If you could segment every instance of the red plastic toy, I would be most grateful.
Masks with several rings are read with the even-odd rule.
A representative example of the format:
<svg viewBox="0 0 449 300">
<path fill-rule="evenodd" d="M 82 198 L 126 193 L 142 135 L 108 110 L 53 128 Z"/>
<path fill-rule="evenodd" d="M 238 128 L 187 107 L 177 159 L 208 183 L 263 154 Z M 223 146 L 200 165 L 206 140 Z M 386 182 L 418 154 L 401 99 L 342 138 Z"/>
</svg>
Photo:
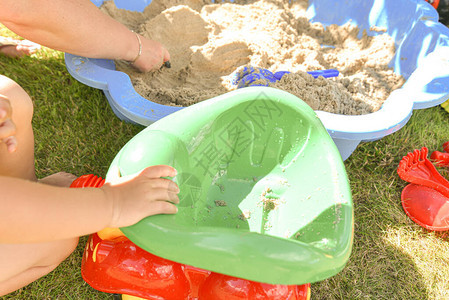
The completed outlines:
<svg viewBox="0 0 449 300">
<path fill-rule="evenodd" d="M 445 152 L 434 151 L 431 155 L 430 158 L 434 161 L 437 166 L 448 167 L 449 167 L 449 141 L 443 144 L 443 149 Z"/>
<path fill-rule="evenodd" d="M 420 150 L 416 150 L 412 153 L 408 153 L 400 162 L 397 171 L 399 176 L 404 180 L 411 183 L 404 188 L 401 195 L 402 206 L 407 215 L 416 223 L 430 230 L 440 231 L 449 230 L 449 182 L 438 172 L 433 164 L 427 157 L 428 149 L 424 147 Z M 431 156 L 439 166 L 449 166 L 449 159 L 446 161 L 446 153 L 434 151 Z M 449 141 L 443 145 L 444 151 L 449 150 Z"/>
<path fill-rule="evenodd" d="M 102 238 L 96 233 L 91 235 L 88 240 L 82 260 L 81 274 L 83 278 L 89 285 L 98 290 L 109 293 L 120 294 L 147 299 L 163 299 L 170 300 L 189 299 L 214 300 L 277 299 L 301 300 L 310 298 L 310 284 L 298 285 L 275 285 L 260 283 L 216 273 L 164 259 L 154 255 L 140 248 L 119 232 L 115 231 L 111 236 Z M 101 187 L 104 183 L 104 179 L 91 174 L 81 176 L 72 183 L 71 187 L 75 188 L 92 187 Z"/>
</svg>

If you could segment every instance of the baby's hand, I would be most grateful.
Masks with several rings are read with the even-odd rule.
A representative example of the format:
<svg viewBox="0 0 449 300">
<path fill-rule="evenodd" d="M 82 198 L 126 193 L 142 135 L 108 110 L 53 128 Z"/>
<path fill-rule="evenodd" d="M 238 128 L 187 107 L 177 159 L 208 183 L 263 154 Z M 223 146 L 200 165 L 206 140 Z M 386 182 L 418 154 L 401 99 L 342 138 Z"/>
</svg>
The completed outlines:
<svg viewBox="0 0 449 300">
<path fill-rule="evenodd" d="M 11 118 L 12 114 L 12 110 L 10 102 L 8 98 L 4 95 L 0 95 L 0 141 L 6 145 L 8 152 L 13 153 L 17 148 L 17 141 L 15 137 L 16 131 L 16 127 Z"/>
<path fill-rule="evenodd" d="M 146 72 L 152 70 L 157 70 L 161 68 L 165 62 L 170 60 L 170 56 L 168 51 L 159 43 L 153 40 L 148 39 L 140 35 L 141 42 L 142 46 L 142 50 L 141 55 L 133 64 L 133 66 L 142 72 Z"/>
<path fill-rule="evenodd" d="M 120 177 L 119 171 L 117 168 L 117 177 L 112 179 L 110 183 L 106 183 L 102 188 L 113 202 L 113 208 L 111 222 L 108 227 L 116 228 L 133 225 L 145 217 L 157 214 L 173 214 L 177 212 L 177 208 L 174 204 L 180 203 L 177 195 L 179 191 L 178 185 L 171 180 L 160 177 L 172 177 L 176 176 L 176 170 L 169 166 L 159 165 L 149 167 L 145 169 L 138 174 L 133 176 Z"/>
</svg>

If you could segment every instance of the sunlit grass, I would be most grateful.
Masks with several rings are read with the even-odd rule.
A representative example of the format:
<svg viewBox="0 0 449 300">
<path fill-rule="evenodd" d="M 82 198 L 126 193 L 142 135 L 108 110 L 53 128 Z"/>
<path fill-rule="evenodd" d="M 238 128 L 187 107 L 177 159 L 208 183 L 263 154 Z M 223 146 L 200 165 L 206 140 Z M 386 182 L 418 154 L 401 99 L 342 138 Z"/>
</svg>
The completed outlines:
<svg viewBox="0 0 449 300">
<path fill-rule="evenodd" d="M 425 146 L 429 148 L 429 152 L 436 150 L 442 151 L 442 144 L 449 139 L 449 114 L 439 107 L 415 111 L 410 120 L 401 130 L 376 142 L 362 143 L 345 163 L 351 184 L 355 215 L 355 234 L 353 251 L 347 267 L 335 277 L 313 285 L 313 298 L 318 299 L 448 299 L 449 287 L 447 278 L 449 278 L 449 247 L 447 234 L 427 231 L 411 221 L 403 211 L 400 200 L 401 191 L 408 184 L 399 178 L 396 170 L 401 158 L 408 153 Z M 447 171 L 441 170 L 442 174 L 447 176 Z"/>
</svg>

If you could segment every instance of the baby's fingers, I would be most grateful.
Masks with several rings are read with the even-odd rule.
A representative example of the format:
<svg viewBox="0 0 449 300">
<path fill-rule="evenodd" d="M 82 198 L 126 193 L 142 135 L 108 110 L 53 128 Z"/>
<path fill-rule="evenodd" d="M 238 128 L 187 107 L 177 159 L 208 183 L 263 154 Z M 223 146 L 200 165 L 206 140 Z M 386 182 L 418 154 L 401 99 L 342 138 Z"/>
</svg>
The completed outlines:
<svg viewBox="0 0 449 300">
<path fill-rule="evenodd" d="M 0 124 L 6 120 L 11 118 L 12 109 L 9 100 L 5 96 L 1 95 L 0 96 Z"/>
<path fill-rule="evenodd" d="M 16 150 L 17 146 L 17 141 L 15 137 L 14 136 L 16 133 L 16 127 L 14 123 L 9 119 L 0 124 L 0 141 L 6 144 L 8 151 L 9 152 L 13 152 Z"/>
<path fill-rule="evenodd" d="M 169 177 L 173 177 L 177 175 L 177 171 L 173 167 L 166 165 L 155 165 L 157 166 L 152 166 L 148 167 L 143 170 L 142 170 L 140 174 L 143 175 L 148 178 L 154 178 Z"/>
<path fill-rule="evenodd" d="M 3 140 L 11 136 L 14 136 L 16 132 L 16 127 L 12 120 L 9 119 L 1 123 L 0 124 L 0 139 Z"/>
<path fill-rule="evenodd" d="M 156 189 L 157 188 L 165 189 L 171 192 L 175 193 L 179 193 L 180 191 L 178 186 L 176 183 L 169 179 L 162 178 L 158 178 L 156 179 L 150 179 L 150 183 L 152 188 Z"/>
<path fill-rule="evenodd" d="M 150 210 L 149 215 L 164 214 L 173 214 L 177 213 L 178 209 L 175 205 L 169 202 L 163 201 L 156 201 L 152 203 Z"/>
<path fill-rule="evenodd" d="M 13 136 L 11 136 L 3 140 L 3 141 L 6 145 L 8 152 L 11 153 L 15 151 L 16 151 L 17 147 L 17 141 L 15 137 Z"/>
<path fill-rule="evenodd" d="M 154 188 L 156 189 L 151 189 L 150 193 L 150 197 L 151 201 L 167 201 L 175 204 L 179 203 L 179 198 L 177 194 L 177 192 L 170 191 L 165 188 Z"/>
</svg>

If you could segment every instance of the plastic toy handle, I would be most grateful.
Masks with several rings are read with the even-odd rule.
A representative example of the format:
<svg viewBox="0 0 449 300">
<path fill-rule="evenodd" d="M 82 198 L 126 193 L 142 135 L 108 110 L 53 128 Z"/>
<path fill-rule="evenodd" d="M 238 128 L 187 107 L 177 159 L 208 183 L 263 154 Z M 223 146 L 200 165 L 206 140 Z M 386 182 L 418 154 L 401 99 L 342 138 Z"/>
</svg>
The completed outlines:
<svg viewBox="0 0 449 300">
<path fill-rule="evenodd" d="M 279 71 L 275 73 L 274 72 L 274 77 L 278 80 L 279 80 L 286 74 L 292 73 L 288 71 Z"/>
<path fill-rule="evenodd" d="M 445 152 L 443 153 L 438 151 L 434 151 L 431 155 L 430 157 L 434 162 L 437 166 L 442 167 L 449 167 L 449 153 Z"/>
<path fill-rule="evenodd" d="M 256 67 L 256 68 L 250 66 L 248 67 L 244 67 L 241 71 L 237 72 L 233 75 L 232 83 L 239 88 L 250 86 L 268 86 L 269 84 L 278 80 L 271 71 L 263 68 Z"/>
<path fill-rule="evenodd" d="M 335 69 L 328 69 L 324 70 L 308 71 L 307 73 L 311 75 L 315 78 L 321 76 L 325 78 L 333 77 L 337 77 L 339 75 L 339 71 Z M 288 71 L 277 71 L 279 72 L 274 73 L 274 77 L 278 80 L 279 80 L 286 74 L 292 73 Z"/>
<path fill-rule="evenodd" d="M 325 69 L 327 70 L 322 70 L 312 71 L 306 72 L 311 75 L 315 78 L 319 77 L 320 76 L 325 77 L 323 78 L 335 77 L 339 75 L 339 71 L 335 69 Z"/>
<path fill-rule="evenodd" d="M 398 175 L 404 180 L 411 183 L 428 187 L 434 189 L 449 198 L 449 183 L 436 169 L 427 157 L 428 150 L 425 146 L 420 150 L 416 150 L 412 153 L 408 153 L 408 155 L 403 157 L 399 164 L 397 171 Z"/>
<path fill-rule="evenodd" d="M 271 83 L 275 82 L 281 79 L 285 74 L 292 73 L 288 71 L 279 71 L 275 73 L 263 68 L 248 66 L 250 67 L 245 67 L 240 71 L 234 74 L 231 82 L 239 88 L 250 86 L 267 86 Z M 339 71 L 335 69 L 329 69 L 325 70 L 319 70 L 306 72 L 316 78 L 320 76 L 325 77 L 323 78 L 335 77 L 339 75 Z"/>
<path fill-rule="evenodd" d="M 448 141 L 444 143 L 443 146 L 443 150 L 448 153 L 449 153 L 449 141 Z"/>
<path fill-rule="evenodd" d="M 443 144 L 443 148 L 444 152 L 434 151 L 431 155 L 430 157 L 434 162 L 437 166 L 442 167 L 449 167 L 449 141 Z"/>
<path fill-rule="evenodd" d="M 92 187 L 97 188 L 101 187 L 104 183 L 105 179 L 102 178 L 92 174 L 87 174 L 89 175 L 83 175 L 74 180 L 70 186 L 70 188 L 79 188 Z"/>
</svg>

